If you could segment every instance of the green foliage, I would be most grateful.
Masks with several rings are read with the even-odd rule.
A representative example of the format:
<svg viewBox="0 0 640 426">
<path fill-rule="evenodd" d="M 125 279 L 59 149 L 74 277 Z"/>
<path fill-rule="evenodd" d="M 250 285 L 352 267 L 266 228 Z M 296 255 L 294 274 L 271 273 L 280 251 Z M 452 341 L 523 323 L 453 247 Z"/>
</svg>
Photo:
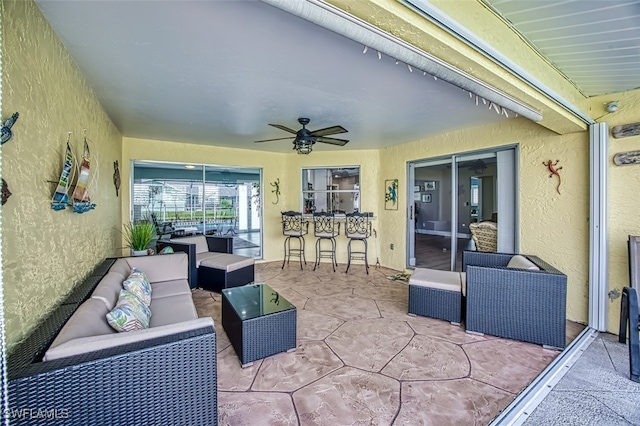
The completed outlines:
<svg viewBox="0 0 640 426">
<path fill-rule="evenodd" d="M 155 227 L 151 222 L 145 221 L 141 221 L 133 224 L 129 223 L 124 225 L 124 235 L 127 246 L 133 250 L 136 251 L 146 250 L 148 246 L 156 235 Z"/>
</svg>

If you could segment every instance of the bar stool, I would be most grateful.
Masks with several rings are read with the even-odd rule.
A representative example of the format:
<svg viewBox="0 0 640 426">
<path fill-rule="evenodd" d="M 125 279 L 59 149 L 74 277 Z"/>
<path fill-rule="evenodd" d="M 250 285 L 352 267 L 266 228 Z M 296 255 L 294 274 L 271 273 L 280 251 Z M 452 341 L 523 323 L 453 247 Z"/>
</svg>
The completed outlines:
<svg viewBox="0 0 640 426">
<path fill-rule="evenodd" d="M 300 264 L 301 270 L 303 269 L 302 262 L 306 265 L 305 248 L 305 242 L 304 237 L 308 232 L 308 221 L 304 220 L 301 212 L 289 211 L 285 212 L 281 212 L 282 218 L 282 223 L 283 235 L 286 236 L 284 243 L 284 257 L 282 270 L 287 262 L 287 265 L 292 255 L 300 258 Z M 290 243 L 292 238 L 296 238 L 299 243 L 299 248 L 291 248 Z"/>
<path fill-rule="evenodd" d="M 332 265 L 334 273 L 337 265 L 336 254 L 336 242 L 335 237 L 339 235 L 340 231 L 340 223 L 336 221 L 334 213 L 318 212 L 320 213 L 313 213 L 314 229 L 314 236 L 317 237 L 316 246 L 316 261 L 314 267 L 314 272 L 319 265 L 321 258 L 328 258 L 332 260 Z M 331 243 L 331 249 L 322 250 L 321 240 L 329 240 Z"/>
<path fill-rule="evenodd" d="M 345 273 L 347 273 L 350 266 L 351 260 L 364 260 L 367 274 L 369 268 L 367 256 L 367 238 L 372 234 L 372 227 L 370 219 L 372 217 L 372 213 L 364 212 L 353 212 L 355 213 L 346 214 L 345 236 L 349 238 L 348 247 L 348 261 Z M 361 241 L 364 245 L 364 251 L 351 251 L 351 245 L 353 241 Z"/>
</svg>

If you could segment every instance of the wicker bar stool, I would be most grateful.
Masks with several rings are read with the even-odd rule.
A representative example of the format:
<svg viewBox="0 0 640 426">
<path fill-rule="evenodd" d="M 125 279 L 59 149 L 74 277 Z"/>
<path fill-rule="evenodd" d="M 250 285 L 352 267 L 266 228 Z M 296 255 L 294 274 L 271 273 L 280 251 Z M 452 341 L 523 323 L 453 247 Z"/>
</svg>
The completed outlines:
<svg viewBox="0 0 640 426">
<path fill-rule="evenodd" d="M 319 265 L 321 258 L 328 258 L 332 260 L 332 265 L 334 273 L 337 265 L 336 254 L 336 242 L 335 237 L 339 235 L 340 231 L 340 223 L 336 221 L 335 215 L 332 213 L 321 212 L 313 214 L 314 228 L 314 236 L 317 237 L 316 246 L 316 261 L 314 267 L 314 272 Z M 322 240 L 328 240 L 331 244 L 331 249 L 322 249 Z"/>
<path fill-rule="evenodd" d="M 286 263 L 288 264 L 291 256 L 296 256 L 300 258 L 300 264 L 301 270 L 303 269 L 302 262 L 306 265 L 305 248 L 305 242 L 304 237 L 308 232 L 308 221 L 304 219 L 301 212 L 289 211 L 281 212 L 283 235 L 286 237 L 284 243 L 284 258 L 282 268 L 283 269 Z M 299 244 L 299 248 L 291 248 L 291 239 L 293 238 L 297 239 Z"/>
<path fill-rule="evenodd" d="M 349 240 L 347 248 L 348 248 L 348 261 L 345 273 L 347 273 L 350 266 L 351 260 L 364 260 L 367 275 L 369 267 L 367 257 L 367 247 L 368 249 L 367 238 L 372 234 L 372 225 L 370 219 L 373 213 L 363 212 L 364 213 L 356 212 L 354 213 L 346 214 L 346 218 L 345 235 Z M 364 246 L 363 251 L 352 251 L 351 246 L 353 241 L 358 241 L 362 242 Z"/>
</svg>

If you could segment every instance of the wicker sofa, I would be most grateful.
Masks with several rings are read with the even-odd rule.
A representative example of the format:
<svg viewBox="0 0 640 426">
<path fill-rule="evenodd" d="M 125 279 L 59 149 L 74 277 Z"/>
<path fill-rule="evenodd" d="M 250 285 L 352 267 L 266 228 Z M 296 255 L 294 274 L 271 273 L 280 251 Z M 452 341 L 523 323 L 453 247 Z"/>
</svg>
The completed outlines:
<svg viewBox="0 0 640 426">
<path fill-rule="evenodd" d="M 12 425 L 32 424 L 36 418 L 39 424 L 101 424 L 134 425 L 173 424 L 190 425 L 217 425 L 217 398 L 216 335 L 211 318 L 197 318 L 189 290 L 187 255 L 181 254 L 105 260 L 24 340 L 8 355 L 8 401 Z M 112 292 L 117 291 L 114 283 L 134 266 L 146 272 L 152 285 L 152 323 L 149 329 L 120 333 L 110 330 L 105 317 Z"/>
<path fill-rule="evenodd" d="M 188 253 L 189 265 L 189 281 L 192 288 L 199 288 L 219 292 L 223 289 L 245 285 L 254 281 L 255 260 L 251 257 L 233 254 L 233 238 L 224 236 L 214 236 L 196 235 L 196 236 L 177 238 L 158 242 L 158 251 L 170 245 L 174 252 L 183 252 Z"/>
<path fill-rule="evenodd" d="M 508 268 L 506 266 L 514 255 L 512 254 L 465 251 L 463 255 L 463 269 L 466 273 L 466 330 L 540 344 L 556 348 L 564 348 L 566 337 L 566 308 L 567 276 L 536 256 L 523 255 L 530 261 L 537 266 L 539 270 Z"/>
</svg>

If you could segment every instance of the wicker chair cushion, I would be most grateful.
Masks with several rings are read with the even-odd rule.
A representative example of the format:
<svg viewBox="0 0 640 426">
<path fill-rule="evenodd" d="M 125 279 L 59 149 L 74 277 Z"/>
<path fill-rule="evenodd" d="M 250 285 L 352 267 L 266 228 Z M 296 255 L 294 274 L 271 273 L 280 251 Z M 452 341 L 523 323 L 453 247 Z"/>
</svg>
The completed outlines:
<svg viewBox="0 0 640 426">
<path fill-rule="evenodd" d="M 444 290 L 462 292 L 462 286 L 461 273 L 453 271 L 445 271 L 421 268 L 416 268 L 410 278 L 409 285 L 416 285 Z"/>
<path fill-rule="evenodd" d="M 514 255 L 508 263 L 507 266 L 509 268 L 523 269 L 530 270 L 541 270 L 538 266 L 525 257 L 521 255 Z"/>
<path fill-rule="evenodd" d="M 205 235 L 197 235 L 199 236 L 174 238 L 173 241 L 184 244 L 195 244 L 196 253 L 204 253 L 209 251 L 207 241 Z"/>
<path fill-rule="evenodd" d="M 309 232 L 306 230 L 284 230 L 283 233 L 283 235 L 288 236 L 303 236 L 307 234 Z"/>
<path fill-rule="evenodd" d="M 200 267 L 204 267 L 223 270 L 230 272 L 255 264 L 255 258 L 244 256 L 222 253 L 214 253 L 212 252 L 210 257 L 200 263 Z"/>
<path fill-rule="evenodd" d="M 333 238 L 339 235 L 339 231 L 337 230 L 332 231 L 334 232 L 316 232 L 315 235 L 317 237 L 329 238 Z"/>
</svg>

